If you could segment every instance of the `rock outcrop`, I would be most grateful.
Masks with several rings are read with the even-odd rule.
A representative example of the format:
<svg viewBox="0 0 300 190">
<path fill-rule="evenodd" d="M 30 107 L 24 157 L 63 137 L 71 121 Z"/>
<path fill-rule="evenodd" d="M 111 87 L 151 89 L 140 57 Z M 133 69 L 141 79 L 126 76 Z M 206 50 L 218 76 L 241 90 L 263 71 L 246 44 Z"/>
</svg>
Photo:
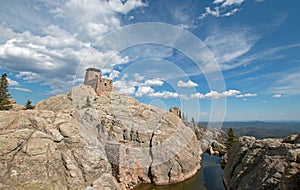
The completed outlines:
<svg viewBox="0 0 300 190">
<path fill-rule="evenodd" d="M 253 137 L 240 137 L 238 141 L 227 153 L 227 162 L 224 170 L 223 177 L 227 189 L 299 189 L 300 185 L 300 134 L 290 136 L 284 140 L 280 139 L 269 139 L 257 140 Z"/>
<path fill-rule="evenodd" d="M 91 87 L 82 85 L 72 89 L 68 95 L 59 95 L 42 101 L 35 106 L 35 110 L 7 111 L 0 113 L 0 188 L 12 189 L 123 189 L 131 187 L 141 182 L 160 184 L 165 184 L 182 181 L 194 175 L 200 167 L 201 151 L 196 137 L 193 131 L 184 125 L 180 119 L 172 113 L 141 103 L 127 95 L 122 95 L 114 92 L 101 96 L 97 96 Z"/>
<path fill-rule="evenodd" d="M 100 143 L 96 146 L 92 147 L 87 144 L 86 141 L 79 132 L 81 126 L 75 121 L 72 115 L 60 113 L 55 113 L 50 111 L 25 110 L 17 112 L 11 111 L 1 112 L 0 117 L 1 122 L 0 127 L 0 188 L 9 189 L 82 189 L 89 186 L 97 187 L 104 189 L 106 185 L 112 189 L 118 189 L 119 185 L 111 174 L 111 167 L 107 160 L 104 148 Z M 106 181 L 111 184 L 100 183 L 98 181 Z"/>
<path fill-rule="evenodd" d="M 194 131 L 197 138 L 200 142 L 201 149 L 204 151 L 207 151 L 209 154 L 214 155 L 220 156 L 224 155 L 227 151 L 227 149 L 225 145 L 224 146 L 226 139 L 227 135 L 226 132 L 221 129 L 209 127 L 195 127 Z"/>
</svg>

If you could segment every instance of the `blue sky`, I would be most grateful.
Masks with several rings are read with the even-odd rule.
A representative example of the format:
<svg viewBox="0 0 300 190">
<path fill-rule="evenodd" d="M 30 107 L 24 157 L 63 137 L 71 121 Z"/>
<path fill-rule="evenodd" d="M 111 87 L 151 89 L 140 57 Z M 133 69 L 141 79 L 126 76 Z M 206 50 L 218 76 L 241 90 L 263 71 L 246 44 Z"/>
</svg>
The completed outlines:
<svg viewBox="0 0 300 190">
<path fill-rule="evenodd" d="M 108 1 L 90 0 L 62 1 L 16 0 L 6 1 L 2 0 L 0 8 L 0 71 L 8 74 L 11 95 L 23 106 L 28 98 L 35 103 L 41 100 L 54 95 L 68 92 L 71 88 L 83 82 L 84 70 L 89 67 L 100 68 L 106 77 L 113 79 L 115 90 L 136 97 L 140 102 L 148 103 L 166 109 L 172 106 L 180 106 L 186 115 L 200 121 L 217 120 L 300 120 L 300 92 L 300 2 L 296 0 L 188 0 L 132 0 L 124 1 L 114 0 Z"/>
</svg>

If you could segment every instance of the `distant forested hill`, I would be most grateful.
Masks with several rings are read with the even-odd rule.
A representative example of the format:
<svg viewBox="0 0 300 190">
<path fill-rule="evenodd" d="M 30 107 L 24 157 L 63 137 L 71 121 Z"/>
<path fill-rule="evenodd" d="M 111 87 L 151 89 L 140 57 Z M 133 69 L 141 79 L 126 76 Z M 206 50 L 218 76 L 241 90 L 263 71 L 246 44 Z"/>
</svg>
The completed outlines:
<svg viewBox="0 0 300 190">
<path fill-rule="evenodd" d="M 264 138 L 283 138 L 291 134 L 300 133 L 300 121 L 275 122 L 250 121 L 248 122 L 224 122 L 222 125 L 222 129 L 226 130 L 230 127 L 232 127 L 237 135 L 242 136 L 246 135 L 247 136 L 253 136 L 259 139 Z M 208 122 L 199 122 L 200 125 L 204 125 L 207 126 Z M 214 127 L 214 125 L 217 126 L 216 124 L 210 122 L 210 126 Z"/>
</svg>

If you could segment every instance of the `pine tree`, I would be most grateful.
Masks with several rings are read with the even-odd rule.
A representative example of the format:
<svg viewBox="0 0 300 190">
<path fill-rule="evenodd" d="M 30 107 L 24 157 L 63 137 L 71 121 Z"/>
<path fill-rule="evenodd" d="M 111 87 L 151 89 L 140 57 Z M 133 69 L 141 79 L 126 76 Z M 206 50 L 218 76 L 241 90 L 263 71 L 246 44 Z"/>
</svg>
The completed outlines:
<svg viewBox="0 0 300 190">
<path fill-rule="evenodd" d="M 28 109 L 32 109 L 35 107 L 30 103 L 33 103 L 29 100 L 28 99 L 25 105 L 25 109 L 27 110 Z"/>
<path fill-rule="evenodd" d="M 193 117 L 192 116 L 192 120 L 191 123 L 192 121 L 192 126 L 195 127 L 195 122 Z"/>
<path fill-rule="evenodd" d="M 0 85 L 0 110 L 8 110 L 12 107 L 11 103 L 9 99 L 10 99 L 10 94 L 8 92 L 8 87 L 7 74 L 5 73 L 3 73 L 1 78 Z"/>
<path fill-rule="evenodd" d="M 228 134 L 227 143 L 227 149 L 228 149 L 237 142 L 237 137 L 234 132 L 234 131 L 231 127 L 228 129 L 228 133 L 226 134 Z"/>
</svg>

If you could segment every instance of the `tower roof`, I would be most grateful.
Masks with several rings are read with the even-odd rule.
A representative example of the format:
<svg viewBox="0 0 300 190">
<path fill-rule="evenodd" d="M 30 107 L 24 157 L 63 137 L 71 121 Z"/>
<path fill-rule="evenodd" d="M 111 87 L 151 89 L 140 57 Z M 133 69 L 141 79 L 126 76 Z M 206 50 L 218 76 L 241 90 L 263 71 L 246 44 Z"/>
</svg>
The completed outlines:
<svg viewBox="0 0 300 190">
<path fill-rule="evenodd" d="M 85 70 L 88 71 L 92 71 L 97 72 L 101 72 L 101 70 L 99 69 L 93 68 L 89 68 Z"/>
</svg>

